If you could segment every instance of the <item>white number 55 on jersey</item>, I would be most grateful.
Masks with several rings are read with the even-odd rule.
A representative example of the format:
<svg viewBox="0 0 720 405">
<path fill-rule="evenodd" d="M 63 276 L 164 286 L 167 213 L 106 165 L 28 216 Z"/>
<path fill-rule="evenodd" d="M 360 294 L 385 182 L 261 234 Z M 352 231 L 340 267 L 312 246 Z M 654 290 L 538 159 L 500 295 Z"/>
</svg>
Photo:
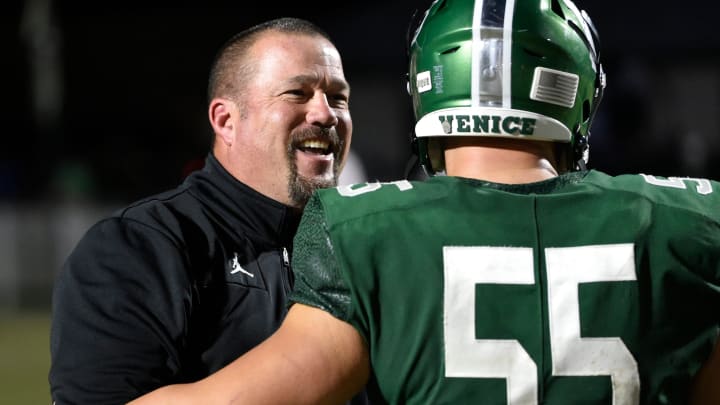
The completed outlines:
<svg viewBox="0 0 720 405">
<path fill-rule="evenodd" d="M 470 247 L 446 246 L 443 251 L 445 268 L 444 307 L 446 377 L 483 378 L 506 378 L 508 405 L 538 405 L 537 365 L 517 340 L 475 339 L 475 284 L 535 284 L 532 248 L 510 247 Z M 547 275 L 550 341 L 552 353 L 552 371 L 555 376 L 610 376 L 613 392 L 613 405 L 635 405 L 639 403 L 640 381 L 636 360 L 619 337 L 595 338 L 580 337 L 580 316 L 578 294 L 578 284 L 589 282 L 631 281 L 636 279 L 633 244 L 617 244 L 545 249 Z M 577 272 L 577 263 L 583 263 L 583 272 Z"/>
</svg>

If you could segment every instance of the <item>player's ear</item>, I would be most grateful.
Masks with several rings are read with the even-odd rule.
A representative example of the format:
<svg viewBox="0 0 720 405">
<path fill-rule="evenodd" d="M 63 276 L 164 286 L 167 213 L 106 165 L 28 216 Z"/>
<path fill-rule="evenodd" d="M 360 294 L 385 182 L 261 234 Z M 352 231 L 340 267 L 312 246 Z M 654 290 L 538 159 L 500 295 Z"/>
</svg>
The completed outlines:
<svg viewBox="0 0 720 405">
<path fill-rule="evenodd" d="M 220 141 L 229 146 L 233 143 L 234 137 L 235 122 L 234 118 L 238 115 L 238 111 L 236 103 L 228 99 L 222 98 L 215 98 L 211 100 L 208 109 L 208 114 L 209 120 L 218 141 Z"/>
</svg>

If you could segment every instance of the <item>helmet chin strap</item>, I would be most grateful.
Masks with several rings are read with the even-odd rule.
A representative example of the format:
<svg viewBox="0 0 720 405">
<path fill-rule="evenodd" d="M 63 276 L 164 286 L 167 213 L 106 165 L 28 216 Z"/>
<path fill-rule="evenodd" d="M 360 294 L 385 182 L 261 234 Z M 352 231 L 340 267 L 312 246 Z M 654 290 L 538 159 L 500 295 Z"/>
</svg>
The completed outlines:
<svg viewBox="0 0 720 405">
<path fill-rule="evenodd" d="M 577 162 L 577 166 L 580 172 L 581 171 L 587 171 L 587 167 L 584 159 L 582 158 L 580 158 Z"/>
<path fill-rule="evenodd" d="M 408 180 L 416 178 L 416 173 L 420 160 L 416 153 L 412 153 L 409 158 L 406 164 L 404 171 L 404 179 L 408 179 Z"/>
<path fill-rule="evenodd" d="M 581 124 L 577 124 L 574 128 L 573 133 L 574 143 L 569 160 L 571 165 L 568 169 L 569 171 L 578 170 L 583 171 L 587 170 L 586 159 L 588 155 L 590 132 L 585 136 L 580 133 Z"/>
</svg>

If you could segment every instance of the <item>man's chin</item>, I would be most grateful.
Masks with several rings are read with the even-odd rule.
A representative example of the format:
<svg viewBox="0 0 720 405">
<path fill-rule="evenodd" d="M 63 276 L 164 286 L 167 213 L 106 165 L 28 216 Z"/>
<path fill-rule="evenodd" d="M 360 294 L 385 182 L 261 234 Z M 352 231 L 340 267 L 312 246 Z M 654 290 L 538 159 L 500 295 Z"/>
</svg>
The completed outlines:
<svg viewBox="0 0 720 405">
<path fill-rule="evenodd" d="M 306 177 L 299 175 L 290 183 L 290 196 L 295 205 L 298 206 L 304 207 L 307 202 L 314 192 L 315 190 L 334 187 L 337 185 L 337 176 L 328 176 L 326 175 L 322 176 Z"/>
<path fill-rule="evenodd" d="M 337 176 L 332 172 L 328 171 L 324 171 L 321 173 L 315 173 L 305 174 L 301 172 L 297 175 L 298 180 L 311 185 L 316 188 L 321 188 L 334 187 L 337 183 L 338 176 Z"/>
</svg>

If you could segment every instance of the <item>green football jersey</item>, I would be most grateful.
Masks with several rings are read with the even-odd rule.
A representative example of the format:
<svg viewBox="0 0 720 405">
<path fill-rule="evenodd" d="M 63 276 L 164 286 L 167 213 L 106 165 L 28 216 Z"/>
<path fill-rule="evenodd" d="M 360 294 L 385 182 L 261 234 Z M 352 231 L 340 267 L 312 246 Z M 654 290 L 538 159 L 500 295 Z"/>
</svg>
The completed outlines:
<svg viewBox="0 0 720 405">
<path fill-rule="evenodd" d="M 372 370 L 369 391 L 379 404 L 503 404 L 588 405 L 685 404 L 692 378 L 710 354 L 720 327 L 720 184 L 702 179 L 657 177 L 641 175 L 611 177 L 597 171 L 567 174 L 547 181 L 525 185 L 503 185 L 453 177 L 435 177 L 426 181 L 357 185 L 319 191 L 308 204 L 296 238 L 293 265 L 297 280 L 291 300 L 320 308 L 355 327 L 367 342 Z"/>
</svg>

